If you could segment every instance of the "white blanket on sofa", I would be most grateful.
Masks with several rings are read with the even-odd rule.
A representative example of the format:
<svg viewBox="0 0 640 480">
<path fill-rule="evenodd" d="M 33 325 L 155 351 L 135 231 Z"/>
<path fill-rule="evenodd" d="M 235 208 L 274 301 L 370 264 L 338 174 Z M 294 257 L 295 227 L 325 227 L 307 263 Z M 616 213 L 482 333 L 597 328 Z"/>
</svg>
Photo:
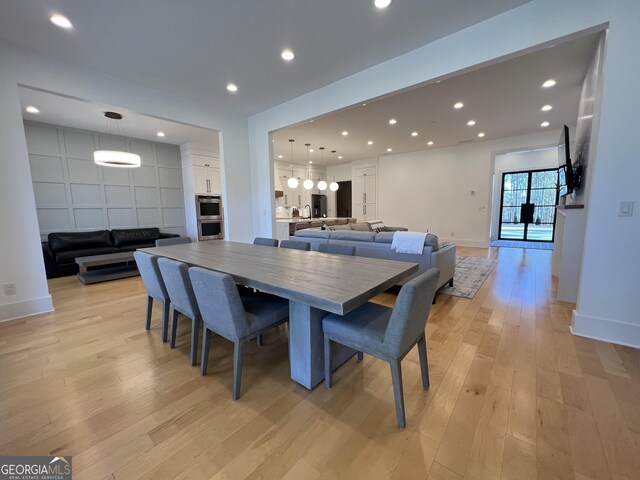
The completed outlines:
<svg viewBox="0 0 640 480">
<path fill-rule="evenodd" d="M 397 253 L 422 254 L 425 239 L 427 234 L 420 232 L 396 231 L 393 236 L 392 248 Z"/>
</svg>

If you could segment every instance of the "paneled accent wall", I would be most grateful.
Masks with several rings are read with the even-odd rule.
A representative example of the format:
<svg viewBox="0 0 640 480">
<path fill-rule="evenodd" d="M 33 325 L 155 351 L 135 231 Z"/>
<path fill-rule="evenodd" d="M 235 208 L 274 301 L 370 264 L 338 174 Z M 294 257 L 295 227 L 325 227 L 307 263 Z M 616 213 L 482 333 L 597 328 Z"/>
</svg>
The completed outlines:
<svg viewBox="0 0 640 480">
<path fill-rule="evenodd" d="M 24 122 L 41 238 L 45 241 L 48 233 L 56 231 L 85 231 L 105 229 L 156 226 L 164 232 L 185 234 L 185 219 L 180 151 L 178 146 L 163 144 L 39 123 Z M 96 166 L 93 160 L 93 152 L 98 149 L 116 149 L 140 154 L 142 166 L 134 169 Z"/>
</svg>

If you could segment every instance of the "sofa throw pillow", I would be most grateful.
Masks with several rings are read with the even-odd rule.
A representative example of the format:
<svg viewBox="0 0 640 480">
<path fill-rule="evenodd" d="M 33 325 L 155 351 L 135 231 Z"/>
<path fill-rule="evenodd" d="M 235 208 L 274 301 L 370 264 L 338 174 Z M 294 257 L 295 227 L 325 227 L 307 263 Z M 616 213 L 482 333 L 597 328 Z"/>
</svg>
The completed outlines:
<svg viewBox="0 0 640 480">
<path fill-rule="evenodd" d="M 383 221 L 378 220 L 374 220 L 376 221 L 367 222 L 371 230 L 377 233 L 389 231 L 385 225 Z"/>
</svg>

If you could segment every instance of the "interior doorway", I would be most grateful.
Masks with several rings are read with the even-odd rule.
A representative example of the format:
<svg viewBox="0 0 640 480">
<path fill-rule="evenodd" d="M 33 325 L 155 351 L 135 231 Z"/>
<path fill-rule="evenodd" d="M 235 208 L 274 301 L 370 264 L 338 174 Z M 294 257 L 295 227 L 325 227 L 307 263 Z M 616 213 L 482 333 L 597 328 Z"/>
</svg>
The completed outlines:
<svg viewBox="0 0 640 480">
<path fill-rule="evenodd" d="M 558 169 L 543 169 L 512 172 L 505 172 L 502 176 L 502 181 L 500 215 L 498 239 L 534 242 L 553 242 L 555 231 L 556 209 L 558 198 L 557 184 L 558 178 Z"/>
<path fill-rule="evenodd" d="M 352 213 L 352 181 L 342 181 L 338 182 L 339 188 L 336 193 L 336 217 L 351 217 Z"/>
</svg>

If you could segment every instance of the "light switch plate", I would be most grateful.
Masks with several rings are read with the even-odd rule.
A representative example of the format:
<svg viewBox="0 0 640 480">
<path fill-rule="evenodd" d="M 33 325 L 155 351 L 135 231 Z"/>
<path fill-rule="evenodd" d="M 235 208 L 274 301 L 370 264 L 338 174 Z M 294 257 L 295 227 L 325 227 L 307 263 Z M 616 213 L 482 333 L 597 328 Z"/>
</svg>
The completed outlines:
<svg viewBox="0 0 640 480">
<path fill-rule="evenodd" d="M 618 216 L 623 217 L 631 217 L 633 214 L 634 202 L 632 201 L 622 201 L 619 205 L 619 212 Z"/>
</svg>

